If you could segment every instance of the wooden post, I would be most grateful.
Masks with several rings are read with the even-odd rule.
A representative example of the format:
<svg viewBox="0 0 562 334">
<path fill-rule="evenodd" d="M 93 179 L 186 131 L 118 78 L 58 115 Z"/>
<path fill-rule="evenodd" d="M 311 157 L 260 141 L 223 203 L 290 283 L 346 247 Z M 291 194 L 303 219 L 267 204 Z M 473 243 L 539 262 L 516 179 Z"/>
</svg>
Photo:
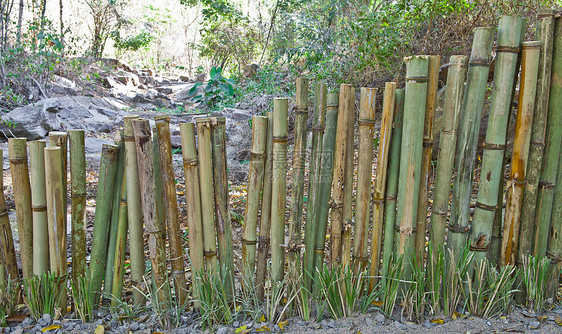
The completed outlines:
<svg viewBox="0 0 562 334">
<path fill-rule="evenodd" d="M 3 172 L 0 176 L 0 256 L 5 275 L 10 277 L 15 282 L 19 282 L 20 279 L 13 237 L 4 195 Z M 0 156 L 3 163 L 3 153 L 0 149 Z M 48 255 L 48 249 L 47 250 L 47 257 Z M 45 232 L 47 227 L 45 226 Z M 45 244 L 48 247 L 48 243 Z"/>
<path fill-rule="evenodd" d="M 76 285 L 78 282 L 78 278 L 86 276 L 86 179 L 85 144 L 84 130 L 69 130 L 70 163 L 71 181 L 71 208 L 72 266 L 73 279 Z"/>
<path fill-rule="evenodd" d="M 46 140 L 29 141 L 29 152 L 31 176 L 31 187 L 33 219 L 33 274 L 39 276 L 49 270 L 49 251 L 48 228 L 46 205 L 45 170 L 44 149 L 46 146 Z"/>
</svg>

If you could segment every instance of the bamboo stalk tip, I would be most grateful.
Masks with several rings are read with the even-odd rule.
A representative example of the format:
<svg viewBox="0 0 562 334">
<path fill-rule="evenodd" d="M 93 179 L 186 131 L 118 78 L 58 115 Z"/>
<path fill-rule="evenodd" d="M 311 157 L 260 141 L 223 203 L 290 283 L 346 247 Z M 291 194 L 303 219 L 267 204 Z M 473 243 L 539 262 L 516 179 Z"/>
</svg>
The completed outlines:
<svg viewBox="0 0 562 334">
<path fill-rule="evenodd" d="M 171 119 L 169 115 L 156 115 L 158 116 L 154 116 L 154 121 L 157 122 L 165 122 L 169 123 Z"/>
<path fill-rule="evenodd" d="M 412 56 L 404 57 L 404 60 L 407 64 L 409 61 L 418 60 L 428 60 L 429 58 L 429 56 L 427 55 L 414 55 Z"/>
<path fill-rule="evenodd" d="M 522 48 L 524 49 L 528 49 L 539 48 L 542 46 L 542 42 L 540 41 L 526 41 L 522 43 Z"/>
<path fill-rule="evenodd" d="M 210 122 L 210 118 L 208 117 L 197 117 L 199 118 L 195 118 L 196 125 L 197 124 L 201 124 Z"/>
<path fill-rule="evenodd" d="M 217 116 L 215 117 L 211 117 L 210 120 L 213 126 L 220 124 L 224 124 L 226 122 L 226 118 L 223 116 Z"/>
<path fill-rule="evenodd" d="M 449 60 L 449 63 L 452 64 L 457 64 L 466 65 L 467 60 L 468 62 L 468 57 L 464 55 L 452 55 Z"/>
<path fill-rule="evenodd" d="M 48 135 L 49 138 L 54 138 L 63 137 L 67 136 L 67 133 L 62 131 L 50 131 Z"/>
<path fill-rule="evenodd" d="M 69 135 L 71 133 L 83 133 L 85 132 L 84 129 L 72 129 L 68 130 Z"/>
<path fill-rule="evenodd" d="M 47 146 L 49 147 L 45 147 L 45 150 L 46 152 L 51 151 L 59 151 L 62 149 L 58 146 Z"/>
</svg>

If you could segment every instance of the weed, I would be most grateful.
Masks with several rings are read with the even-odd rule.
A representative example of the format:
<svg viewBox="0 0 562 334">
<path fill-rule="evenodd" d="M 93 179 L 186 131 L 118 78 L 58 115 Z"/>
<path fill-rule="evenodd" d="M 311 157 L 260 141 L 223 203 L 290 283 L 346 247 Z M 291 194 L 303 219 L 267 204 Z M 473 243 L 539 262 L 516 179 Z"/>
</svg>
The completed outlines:
<svg viewBox="0 0 562 334">
<path fill-rule="evenodd" d="M 229 299 L 224 288 L 225 284 L 227 284 L 226 276 L 219 274 L 220 270 L 217 269 L 204 275 L 202 275 L 198 284 L 199 289 L 197 301 L 200 306 L 201 321 L 204 327 L 212 328 L 215 324 L 230 323 L 233 319 L 233 313 L 229 304 Z"/>
<path fill-rule="evenodd" d="M 403 266 L 403 255 L 399 255 L 397 258 L 394 252 L 391 256 L 389 264 L 388 276 L 383 278 L 383 312 L 390 317 L 395 306 L 404 267 Z"/>
<path fill-rule="evenodd" d="M 13 315 L 15 311 L 19 301 L 21 294 L 21 290 L 17 281 L 14 281 L 8 276 L 6 280 L 2 279 L 0 281 L 0 327 L 8 326 L 6 320 L 9 316 Z"/>
<path fill-rule="evenodd" d="M 65 292 L 66 278 L 62 278 L 53 273 L 44 272 L 41 276 L 33 276 L 32 278 L 24 279 L 23 283 L 25 295 L 24 300 L 29 310 L 31 317 L 37 320 L 43 316 L 41 315 L 48 313 L 55 319 L 59 318 L 61 314 L 61 310 L 58 306 L 62 298 L 66 298 Z"/>
<path fill-rule="evenodd" d="M 71 280 L 71 288 L 74 305 L 75 310 L 83 324 L 93 320 L 93 303 L 92 294 L 90 290 L 90 280 L 88 276 L 83 277 L 79 277 L 75 280 Z"/>
<path fill-rule="evenodd" d="M 546 257 L 539 259 L 533 256 L 525 256 L 523 259 L 523 267 L 520 273 L 525 287 L 526 295 L 526 306 L 530 309 L 534 310 L 537 313 L 541 313 L 545 308 L 548 279 L 552 273 L 550 263 L 552 262 Z"/>
</svg>

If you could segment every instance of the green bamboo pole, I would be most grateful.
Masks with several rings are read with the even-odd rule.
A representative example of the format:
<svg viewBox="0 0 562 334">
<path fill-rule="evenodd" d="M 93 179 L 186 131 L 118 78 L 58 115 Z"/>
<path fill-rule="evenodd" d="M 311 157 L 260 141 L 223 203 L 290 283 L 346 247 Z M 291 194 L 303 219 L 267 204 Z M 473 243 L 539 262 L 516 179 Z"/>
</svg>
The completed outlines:
<svg viewBox="0 0 562 334">
<path fill-rule="evenodd" d="M 48 228 L 46 208 L 45 171 L 44 149 L 46 146 L 46 140 L 29 141 L 29 154 L 31 177 L 31 187 L 33 219 L 33 274 L 39 276 L 49 270 L 49 253 Z"/>
<path fill-rule="evenodd" d="M 126 246 L 128 225 L 127 216 L 128 207 L 127 198 L 127 189 L 126 172 L 125 170 L 120 193 L 120 199 L 118 207 L 118 225 L 115 251 L 113 268 L 112 287 L 112 292 L 113 298 L 111 303 L 112 307 L 116 307 L 122 298 L 123 282 L 125 267 Z"/>
<path fill-rule="evenodd" d="M 3 172 L 0 176 L 0 255 L 5 274 L 9 276 L 14 282 L 19 282 L 20 280 L 14 243 L 12 232 L 5 200 L 3 182 Z M 3 164 L 3 153 L 0 148 L 0 158 Z"/>
<path fill-rule="evenodd" d="M 47 214 L 48 224 L 50 267 L 50 271 L 58 277 L 62 295 L 61 299 L 58 304 L 64 314 L 66 313 L 67 307 L 66 282 L 67 268 L 67 229 L 64 218 L 65 209 L 64 206 L 64 200 L 66 188 L 63 182 L 63 158 L 62 154 L 64 150 L 60 147 L 56 146 L 51 146 L 44 149 L 45 163 L 46 189 Z"/>
<path fill-rule="evenodd" d="M 375 177 L 375 186 L 373 194 L 373 225 L 371 237 L 371 251 L 370 258 L 371 264 L 369 274 L 374 278 L 370 284 L 373 289 L 378 281 L 378 277 L 380 274 L 379 267 L 380 263 L 383 237 L 384 212 L 385 192 L 387 185 L 387 181 L 389 158 L 389 153 L 392 140 L 392 128 L 394 119 L 396 99 L 396 83 L 392 82 L 386 82 L 383 101 L 383 107 L 377 157 L 377 165 Z M 389 234 L 394 235 L 393 230 Z M 358 188 L 360 183 L 358 177 Z"/>
<path fill-rule="evenodd" d="M 295 115 L 294 142 L 293 168 L 292 187 L 292 194 L 290 204 L 290 213 L 288 234 L 287 260 L 292 282 L 297 282 L 299 271 L 296 269 L 300 260 L 301 229 L 302 221 L 305 174 L 306 151 L 308 111 L 308 101 L 309 83 L 308 79 L 302 78 L 298 78 L 296 82 L 296 98 L 294 111 Z"/>
<path fill-rule="evenodd" d="M 520 222 L 519 244 L 517 254 L 517 262 L 518 266 L 522 267 L 523 256 L 532 254 L 532 244 L 534 229 L 534 221 L 540 174 L 543 158 L 546 136 L 546 123 L 548 110 L 553 49 L 554 31 L 555 22 L 554 17 L 554 12 L 552 10 L 539 13 L 536 26 L 536 38 L 542 42 L 542 50 L 539 61 L 539 73 L 537 81 L 537 92 L 535 108 L 532 124 L 528 163 L 526 174 Z"/>
<path fill-rule="evenodd" d="M 261 189 L 264 175 L 265 153 L 267 142 L 267 117 L 263 116 L 254 116 L 252 120 L 252 145 L 250 153 L 250 161 L 248 179 L 248 188 L 242 240 L 242 274 L 244 278 L 241 282 L 246 283 L 252 282 L 255 271 L 256 239 L 256 233 L 260 203 Z"/>
<path fill-rule="evenodd" d="M 408 279 L 412 269 L 410 265 L 414 254 L 415 229 L 420 181 L 423 145 L 424 119 L 425 114 L 428 79 L 428 56 L 414 56 L 405 58 L 406 66 L 406 81 L 402 138 L 401 143 L 400 166 L 398 185 L 397 220 L 400 227 L 396 251 L 400 255 L 404 255 L 405 270 L 404 275 Z"/>
<path fill-rule="evenodd" d="M 348 151 L 353 151 L 349 146 L 350 121 L 354 112 L 355 100 L 355 90 L 351 85 L 344 84 L 340 85 L 339 110 L 334 161 L 332 193 L 333 206 L 331 212 L 331 254 L 330 263 L 334 268 L 342 263 L 342 231 L 345 225 L 344 206 L 346 188 L 346 160 L 349 156 Z"/>
<path fill-rule="evenodd" d="M 171 142 L 171 137 L 169 124 L 171 118 L 167 115 L 163 115 L 154 117 L 158 134 L 159 142 L 160 163 L 162 174 L 162 183 L 164 188 L 163 197 L 165 204 L 164 209 L 165 213 L 167 230 L 171 260 L 172 274 L 176 296 L 176 299 L 180 305 L 185 305 L 187 298 L 187 287 L 184 266 L 184 256 L 178 210 L 174 170 Z"/>
<path fill-rule="evenodd" d="M 451 178 L 453 173 L 454 159 L 456 151 L 457 135 L 461 115 L 462 101 L 467 64 L 467 56 L 450 56 L 443 115 L 443 125 L 441 130 L 435 182 L 434 199 L 432 209 L 430 225 L 430 238 L 432 250 L 432 254 L 436 256 L 440 247 L 445 244 L 445 233 L 451 188 Z"/>
<path fill-rule="evenodd" d="M 541 46 L 541 42 L 536 41 L 532 42 L 524 42 L 522 48 L 521 75 L 515 132 L 515 137 L 513 145 L 513 153 L 511 162 L 510 181 L 508 182 L 507 199 L 505 218 L 501 248 L 500 265 L 515 264 L 516 258 L 519 234 L 519 228 L 527 163 L 531 136 L 531 130 L 537 87 L 537 78 L 539 67 L 539 58 Z"/>
<path fill-rule="evenodd" d="M 160 159 L 160 150 L 159 137 L 158 132 L 155 126 L 152 129 L 152 147 L 153 161 L 154 179 L 155 189 L 156 213 L 158 218 L 158 222 L 162 223 L 162 232 L 164 236 L 164 241 L 166 238 L 166 233 L 165 229 L 166 225 L 166 216 L 164 194 L 164 187 L 162 179 L 162 171 Z"/>
<path fill-rule="evenodd" d="M 561 235 L 562 227 L 562 164 L 559 164 L 558 168 L 556 186 L 554 197 L 553 208 L 551 220 L 551 227 L 549 233 L 549 240 L 546 254 L 551 261 L 551 265 L 553 269 L 551 277 L 548 285 L 547 296 L 551 297 L 556 300 L 559 284 L 560 271 L 562 264 L 562 233 Z M 559 158 L 562 159 L 562 151 L 561 149 Z"/>
<path fill-rule="evenodd" d="M 192 123 L 180 123 L 180 131 L 185 177 L 188 230 L 189 236 L 189 252 L 192 268 L 192 281 L 193 291 L 197 291 L 197 284 L 204 270 L 203 237 L 203 231 L 201 207 L 200 187 L 198 161 L 195 137 L 195 125 Z"/>
<path fill-rule="evenodd" d="M 493 224 L 498 203 L 498 194 L 500 182 L 503 177 L 503 161 L 508 122 L 512 100 L 511 96 L 521 36 L 520 31 L 522 23 L 522 17 L 515 15 L 505 15 L 500 18 L 498 29 L 498 42 L 494 78 L 494 85 L 492 95 L 489 120 L 483 150 L 481 171 L 477 199 L 470 236 L 470 249 L 476 252 L 475 257 L 480 260 L 485 258 L 490 244 Z"/>
<path fill-rule="evenodd" d="M 319 179 L 321 167 L 321 162 L 322 144 L 325 127 L 325 120 L 326 98 L 327 91 L 326 84 L 322 82 L 318 82 L 315 86 L 315 99 L 312 132 L 312 141 L 311 150 L 309 183 L 306 210 L 305 243 L 305 253 L 303 261 L 305 288 L 311 292 L 314 261 L 314 245 L 316 230 L 316 219 L 318 207 L 319 191 Z"/>
<path fill-rule="evenodd" d="M 314 257 L 314 263 L 312 272 L 316 276 L 319 270 L 322 270 L 324 262 L 324 254 L 326 239 L 332 182 L 334 162 L 334 154 L 335 150 L 339 108 L 338 92 L 327 94 L 326 121 L 325 131 L 323 139 L 323 148 L 321 156 L 321 168 L 318 183 L 319 187 L 318 192 L 318 210 L 315 218 L 317 233 L 315 234 Z M 316 283 L 313 290 L 317 291 L 318 286 Z"/>
<path fill-rule="evenodd" d="M 369 258 L 367 254 L 370 214 L 371 180 L 372 176 L 375 112 L 377 88 L 361 88 L 360 99 L 359 117 L 358 121 L 359 133 L 358 158 L 357 177 L 356 209 L 354 233 L 353 248 L 354 271 L 358 273 L 366 268 Z M 385 96 L 387 94 L 385 89 Z"/>
<path fill-rule="evenodd" d="M 144 297 L 141 291 L 145 269 L 144 238 L 143 216 L 139 180 L 137 157 L 132 121 L 139 118 L 137 115 L 126 115 L 124 118 L 124 136 L 125 162 L 125 175 L 127 192 L 126 196 L 127 200 L 127 218 L 129 233 L 129 245 L 131 276 L 132 292 L 133 301 L 134 305 L 140 305 L 144 302 Z"/>
<path fill-rule="evenodd" d="M 70 161 L 71 183 L 71 216 L 72 260 L 72 268 L 73 278 L 76 285 L 78 282 L 78 278 L 86 275 L 86 202 L 86 173 L 85 150 L 85 141 L 84 130 L 71 130 L 68 132 L 69 138 Z"/>
<path fill-rule="evenodd" d="M 474 37 L 467 75 L 467 79 L 461 112 L 461 117 L 458 136 L 455 165 L 454 170 L 456 175 L 453 184 L 453 192 L 447 242 L 447 248 L 451 250 L 457 255 L 463 250 L 466 244 L 469 225 L 469 214 L 472 191 L 473 174 L 481 119 L 491 58 L 491 51 L 493 40 L 493 28 L 477 27 L 474 32 Z"/>
<path fill-rule="evenodd" d="M 274 98 L 273 127 L 273 155 L 271 213 L 271 264 L 272 279 L 276 281 L 282 281 L 284 277 L 284 238 L 286 191 L 286 180 L 287 162 L 286 158 L 287 152 L 287 126 L 288 100 L 284 98 Z"/>
<path fill-rule="evenodd" d="M 31 278 L 33 275 L 33 227 L 32 216 L 31 193 L 27 157 L 27 147 L 25 138 L 11 138 L 8 140 L 10 169 L 12 177 L 13 190 L 17 221 L 18 225 L 18 236 L 20 247 L 20 253 L 22 268 L 23 278 Z"/>
<path fill-rule="evenodd" d="M 395 251 L 394 243 L 398 241 L 398 233 L 399 229 L 396 224 L 396 209 L 398 186 L 398 179 L 400 164 L 400 157 L 402 133 L 402 122 L 404 110 L 404 99 L 405 93 L 404 89 L 396 89 L 395 94 L 394 113 L 392 125 L 393 129 L 392 128 L 389 158 L 387 170 L 388 170 L 387 182 L 385 195 L 384 212 L 384 229 L 383 256 L 382 275 L 383 281 L 388 275 L 389 266 L 391 256 Z M 370 292 L 375 288 L 375 280 L 370 280 Z"/>
<path fill-rule="evenodd" d="M 257 260 L 255 285 L 257 300 L 263 300 L 264 296 L 264 289 L 266 276 L 267 260 L 270 244 L 271 220 L 271 212 L 272 184 L 273 176 L 272 172 L 273 160 L 273 112 L 267 112 L 267 142 L 265 166 L 261 207 L 260 222 L 258 241 Z"/>
<path fill-rule="evenodd" d="M 149 122 L 147 119 L 136 119 L 132 121 L 135 140 L 137 157 L 142 209 L 148 241 L 152 271 L 153 280 L 159 301 L 163 303 L 170 301 L 171 295 L 166 264 L 165 233 L 165 227 L 164 222 L 160 220 L 157 211 L 155 183 L 155 174 L 154 170 L 156 165 L 154 161 L 153 147 Z"/>
<path fill-rule="evenodd" d="M 215 210 L 213 196 L 213 177 L 211 147 L 211 124 L 209 118 L 196 118 L 199 161 L 200 165 L 199 172 L 201 202 L 202 214 L 203 238 L 205 262 L 207 271 L 215 272 L 218 262 L 217 257 L 216 234 L 214 215 Z"/>
<path fill-rule="evenodd" d="M 68 187 L 68 135 L 66 132 L 58 131 L 52 131 L 48 133 L 49 142 L 49 146 L 57 146 L 61 147 L 62 151 L 62 156 L 63 172 L 62 176 L 65 189 L 69 188 Z M 64 219 L 66 224 L 67 218 L 66 214 L 68 210 L 67 199 L 67 191 L 65 191 L 64 196 L 64 202 L 65 214 Z"/>
<path fill-rule="evenodd" d="M 557 17 L 555 22 L 552 70 L 552 76 L 549 99 L 546 138 L 542 168 L 540 177 L 535 218 L 535 229 L 533 251 L 535 257 L 545 257 L 548 239 L 548 232 L 550 228 L 555 185 L 556 185 L 556 177 L 559 161 L 559 157 L 562 135 L 562 81 L 556 79 L 562 76 L 562 18 Z"/>
<path fill-rule="evenodd" d="M 102 149 L 97 192 L 96 205 L 90 262 L 89 269 L 90 289 L 94 306 L 97 310 L 99 304 L 102 281 L 104 277 L 107 248 L 109 237 L 109 232 L 113 202 L 113 194 L 115 187 L 115 182 L 117 171 L 117 162 L 119 154 L 119 148 L 115 145 L 103 144 Z"/>
<path fill-rule="evenodd" d="M 434 133 L 433 126 L 437 101 L 439 77 L 439 73 L 441 57 L 433 55 L 428 57 L 428 77 L 426 103 L 423 137 L 423 149 L 421 169 L 420 191 L 418 196 L 416 229 L 415 236 L 415 254 L 419 264 L 423 267 L 423 261 L 425 257 L 426 225 L 428 213 L 428 206 L 430 182 L 429 177 L 431 170 L 431 165 L 433 150 L 433 143 Z"/>
<path fill-rule="evenodd" d="M 352 107 L 348 124 L 347 149 L 345 161 L 345 167 L 344 180 L 345 184 L 343 190 L 344 194 L 343 199 L 343 222 L 341 238 L 341 264 L 344 269 L 351 266 L 351 232 L 353 228 L 353 198 L 354 194 L 353 189 L 355 172 L 354 168 L 355 154 L 354 146 L 355 142 L 355 99 L 353 96 Z"/>
</svg>

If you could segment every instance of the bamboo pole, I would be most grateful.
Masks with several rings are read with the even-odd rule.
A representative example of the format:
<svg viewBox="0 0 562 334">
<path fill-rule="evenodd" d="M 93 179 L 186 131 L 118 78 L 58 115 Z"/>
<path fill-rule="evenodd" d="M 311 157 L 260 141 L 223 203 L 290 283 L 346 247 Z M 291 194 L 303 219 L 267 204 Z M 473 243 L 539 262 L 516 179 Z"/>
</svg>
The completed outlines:
<svg viewBox="0 0 562 334">
<path fill-rule="evenodd" d="M 165 235 L 165 227 L 164 222 L 160 220 L 157 213 L 156 204 L 155 175 L 154 170 L 155 166 L 153 158 L 153 145 L 151 141 L 151 133 L 148 119 L 136 119 L 132 121 L 135 140 L 137 157 L 140 188 L 143 215 L 146 231 L 148 235 L 148 242 L 152 267 L 152 275 L 159 301 L 163 303 L 170 301 L 170 289 L 166 264 Z"/>
<path fill-rule="evenodd" d="M 552 212 L 552 207 L 556 182 L 556 177 L 559 161 L 559 153 L 561 149 L 562 129 L 562 80 L 557 80 L 562 74 L 562 17 L 557 17 L 555 22 L 552 70 L 552 76 L 549 99 L 546 138 L 542 168 L 540 177 L 535 218 L 535 228 L 533 252 L 534 256 L 540 258 L 545 257 L 548 240 L 548 232 L 550 228 Z"/>
<path fill-rule="evenodd" d="M 456 259 L 466 244 L 469 225 L 469 214 L 472 191 L 472 183 L 481 117 L 484 101 L 491 57 L 491 51 L 493 40 L 493 28 L 479 27 L 475 29 L 471 55 L 469 61 L 466 84 L 461 112 L 461 117 L 458 136 L 455 165 L 454 169 L 455 173 L 447 242 L 447 248 L 452 250 Z"/>
<path fill-rule="evenodd" d="M 264 290 L 266 274 L 267 260 L 270 245 L 272 194 L 272 186 L 273 174 L 272 170 L 273 162 L 273 112 L 267 112 L 267 141 L 265 166 L 261 207 L 260 222 L 258 241 L 257 260 L 255 285 L 256 291 L 256 296 L 259 300 L 263 300 L 264 296 Z"/>
<path fill-rule="evenodd" d="M 433 55 L 428 57 L 428 77 L 426 103 L 423 139 L 423 152 L 422 156 L 420 188 L 417 207 L 417 215 L 415 241 L 415 255 L 420 265 L 423 266 L 423 261 L 425 257 L 425 245 L 427 230 L 428 206 L 430 182 L 429 177 L 431 170 L 431 165 L 433 150 L 433 144 L 434 132 L 433 127 L 435 111 L 437 106 L 437 100 L 441 57 Z"/>
<path fill-rule="evenodd" d="M 413 259 L 418 198 L 420 184 L 423 144 L 424 120 L 428 81 L 428 56 L 414 56 L 405 58 L 406 66 L 406 81 L 403 126 L 403 131 L 401 143 L 400 166 L 398 185 L 397 220 L 400 226 L 399 235 L 396 251 L 399 255 L 404 255 L 405 268 L 404 275 L 408 279 L 412 271 L 411 263 Z"/>
<path fill-rule="evenodd" d="M 86 276 L 86 187 L 85 141 L 84 130 L 71 130 L 68 132 L 69 138 L 70 162 L 71 182 L 71 216 L 72 260 L 72 274 L 75 284 L 79 283 L 77 278 Z"/>
<path fill-rule="evenodd" d="M 66 132 L 58 131 L 52 131 L 48 133 L 49 142 L 48 143 L 49 146 L 56 146 L 61 147 L 62 157 L 63 170 L 62 175 L 62 180 L 64 188 L 63 201 L 64 215 L 64 221 L 67 226 L 68 201 L 68 139 L 68 135 Z"/>
<path fill-rule="evenodd" d="M 211 147 L 211 126 L 209 118 L 196 118 L 199 161 L 200 165 L 199 174 L 201 201 L 204 252 L 206 267 L 206 271 L 215 272 L 218 263 L 217 256 L 216 235 L 214 215 L 215 210 L 213 196 L 213 177 Z"/>
<path fill-rule="evenodd" d="M 14 243 L 12 232 L 5 200 L 4 192 L 3 173 L 0 176 L 0 256 L 5 275 L 9 276 L 14 282 L 19 282 L 20 280 Z M 3 164 L 3 153 L 0 148 L 0 158 Z"/>
<path fill-rule="evenodd" d="M 111 292 L 114 298 L 112 299 L 111 306 L 114 307 L 118 305 L 118 301 L 122 300 L 123 281 L 125 269 L 125 264 L 126 246 L 128 225 L 127 214 L 128 209 L 127 196 L 127 189 L 126 170 L 125 170 L 120 193 L 120 199 L 118 207 L 118 226 L 116 234 L 117 234 L 113 268 L 112 287 Z"/>
<path fill-rule="evenodd" d="M 505 15 L 500 18 L 498 29 L 498 41 L 496 61 L 494 76 L 494 88 L 492 94 L 490 113 L 485 142 L 483 146 L 482 164 L 477 199 L 470 236 L 470 249 L 476 252 L 475 257 L 479 259 L 485 259 L 490 243 L 493 224 L 498 204 L 498 193 L 501 180 L 504 176 L 502 170 L 508 122 L 512 100 L 511 96 L 521 36 L 520 31 L 522 23 L 522 16 L 512 15 Z"/>
<path fill-rule="evenodd" d="M 330 263 L 334 268 L 342 263 L 342 231 L 345 225 L 344 206 L 346 188 L 346 160 L 349 156 L 348 152 L 353 150 L 348 147 L 349 143 L 350 121 L 354 112 L 355 98 L 355 90 L 351 85 L 341 84 L 340 89 L 338 119 L 334 157 L 332 192 L 332 196 L 333 206 L 331 212 L 331 256 Z"/>
<path fill-rule="evenodd" d="M 63 313 L 66 313 L 67 307 L 66 282 L 67 270 L 67 229 L 64 218 L 65 209 L 64 206 L 64 200 L 66 188 L 63 182 L 63 158 L 62 154 L 64 150 L 60 147 L 56 146 L 51 146 L 44 149 L 45 161 L 46 191 L 47 212 L 49 244 L 50 271 L 58 277 L 59 283 L 59 287 L 62 295 L 58 305 Z"/>
<path fill-rule="evenodd" d="M 141 291 L 145 269 L 144 239 L 143 215 L 140 189 L 136 147 L 132 123 L 133 120 L 138 119 L 138 115 L 126 115 L 124 118 L 124 134 L 125 164 L 126 185 L 127 192 L 126 196 L 127 200 L 127 218 L 129 233 L 129 245 L 131 276 L 132 292 L 133 301 L 134 305 L 140 305 L 144 302 L 144 297 Z"/>
<path fill-rule="evenodd" d="M 244 278 L 241 282 L 247 283 L 252 281 L 255 272 L 256 238 L 256 233 L 259 210 L 261 205 L 260 198 L 264 174 L 265 154 L 267 143 L 267 117 L 263 116 L 254 116 L 252 120 L 252 145 L 250 153 L 250 161 L 248 179 L 248 188 L 242 240 L 242 274 Z"/>
<path fill-rule="evenodd" d="M 287 151 L 287 126 L 288 100 L 284 98 L 274 98 L 273 127 L 273 155 L 271 213 L 271 264 L 272 280 L 281 282 L 284 277 L 284 237 L 286 193 L 286 179 L 287 163 L 286 159 Z"/>
<path fill-rule="evenodd" d="M 542 49 L 539 60 L 539 72 L 537 82 L 537 88 L 535 110 L 533 116 L 528 162 L 526 174 L 520 222 L 519 242 L 517 254 L 517 263 L 520 268 L 522 266 L 523 256 L 532 254 L 532 244 L 534 229 L 534 221 L 539 184 L 540 171 L 542 165 L 546 134 L 546 123 L 548 110 L 554 34 L 554 28 L 555 24 L 553 10 L 540 12 L 537 19 L 536 38 L 542 42 Z"/>
<path fill-rule="evenodd" d="M 373 167 L 373 151 L 375 116 L 376 96 L 378 90 L 375 88 L 361 88 L 360 99 L 359 117 L 358 122 L 359 134 L 358 157 L 357 178 L 356 209 L 353 247 L 354 272 L 358 273 L 364 270 L 367 266 L 368 257 L 367 252 L 370 216 L 372 165 Z M 385 98 L 387 93 L 385 89 Z"/>
<path fill-rule="evenodd" d="M 347 139 L 347 149 L 345 161 L 345 167 L 344 180 L 345 184 L 343 190 L 344 194 L 343 201 L 343 222 L 341 238 L 341 264 L 343 268 L 350 267 L 351 259 L 351 233 L 353 226 L 353 194 L 354 178 L 355 144 L 355 96 L 352 96 L 352 107 L 348 124 L 349 127 Z"/>
<path fill-rule="evenodd" d="M 551 227 L 549 231 L 549 237 L 547 250 L 546 254 L 551 261 L 551 266 L 553 269 L 548 285 L 547 296 L 551 297 L 555 300 L 557 296 L 559 284 L 560 271 L 562 264 L 562 233 L 561 235 L 562 227 L 562 164 L 559 163 L 557 175 L 556 187 L 554 197 L 553 208 L 551 220 Z M 562 160 L 562 149 L 559 153 L 560 155 L 559 160 Z"/>
<path fill-rule="evenodd" d="M 390 263 L 391 256 L 395 251 L 394 242 L 398 242 L 399 234 L 399 226 L 396 221 L 396 209 L 398 185 L 398 179 L 400 164 L 400 157 L 402 133 L 402 124 L 404 109 L 404 97 L 405 93 L 404 89 L 395 89 L 395 101 L 393 110 L 394 116 L 393 116 L 391 140 L 388 165 L 387 169 L 388 171 L 387 182 L 385 194 L 384 213 L 384 230 L 383 255 L 382 276 L 383 280 L 387 277 Z M 371 280 L 369 288 L 372 292 L 375 287 L 375 280 Z"/>
<path fill-rule="evenodd" d="M 370 284 L 373 289 L 378 281 L 378 277 L 380 274 L 379 267 L 381 258 L 383 226 L 384 222 L 385 209 L 384 205 L 387 185 L 387 181 L 389 158 L 389 153 L 392 139 L 392 128 L 394 119 L 396 99 L 396 83 L 392 82 L 386 82 L 383 101 L 383 107 L 377 157 L 377 165 L 375 177 L 375 186 L 373 194 L 373 219 L 371 241 L 371 251 L 370 258 L 371 264 L 369 274 L 374 278 Z M 358 188 L 360 183 L 358 177 Z M 388 232 L 393 235 L 393 231 Z"/>
<path fill-rule="evenodd" d="M 45 171 L 44 149 L 46 146 L 46 140 L 29 141 L 29 154 L 31 177 L 31 197 L 33 216 L 33 274 L 39 276 L 49 270 L 49 251 L 48 228 L 46 208 Z"/>
<path fill-rule="evenodd" d="M 162 174 L 162 182 L 164 189 L 163 198 L 165 202 L 165 212 L 167 231 L 171 258 L 172 276 L 177 300 L 180 305 L 185 305 L 187 298 L 187 287 L 184 266 L 184 256 L 178 210 L 173 160 L 172 153 L 170 127 L 169 128 L 170 118 L 168 115 L 163 115 L 154 117 L 158 134 L 159 142 L 160 163 Z"/>
<path fill-rule="evenodd" d="M 453 173 L 454 159 L 456 151 L 457 135 L 461 114 L 462 105 L 461 105 L 463 94 L 467 63 L 467 56 L 451 56 L 449 63 L 443 115 L 443 124 L 440 136 L 439 149 L 437 164 L 434 195 L 430 225 L 430 238 L 432 250 L 432 254 L 436 256 L 440 247 L 445 244 L 445 233 L 451 188 L 451 178 Z"/>
<path fill-rule="evenodd" d="M 315 99 L 313 120 L 312 133 L 312 138 L 308 192 L 306 210 L 305 243 L 305 253 L 303 261 L 305 288 L 311 292 L 314 261 L 314 245 L 316 230 L 316 218 L 318 209 L 319 193 L 319 180 L 321 165 L 322 144 L 325 127 L 325 120 L 326 98 L 327 91 L 326 84 L 322 82 L 318 82 L 315 86 Z"/>
<path fill-rule="evenodd" d="M 107 246 L 109 238 L 109 233 L 111 214 L 113 204 L 112 197 L 115 186 L 115 182 L 117 171 L 117 161 L 119 153 L 119 148 L 115 145 L 103 144 L 102 150 L 98 182 L 98 187 L 96 201 L 96 205 L 90 262 L 89 268 L 90 288 L 94 308 L 98 308 L 99 304 L 102 281 L 106 264 Z"/>
<path fill-rule="evenodd" d="M 501 249 L 500 265 L 515 264 L 519 234 L 519 227 L 523 197 L 525 178 L 531 135 L 531 128 L 535 102 L 537 83 L 537 78 L 539 67 L 539 58 L 541 46 L 541 42 L 535 41 L 533 42 L 524 42 L 522 48 L 521 75 L 515 132 L 515 137 L 513 145 L 513 153 L 511 162 L 510 181 L 508 182 L 507 201 Z"/>
<path fill-rule="evenodd" d="M 32 217 L 31 194 L 27 156 L 26 138 L 11 138 L 8 140 L 10 169 L 12 177 L 13 190 L 17 221 L 18 225 L 18 235 L 22 268 L 23 278 L 31 278 L 33 275 L 33 226 Z"/>
<path fill-rule="evenodd" d="M 166 216 L 164 194 L 164 186 L 162 180 L 162 171 L 160 159 L 160 148 L 158 132 L 155 125 L 152 129 L 152 147 L 153 163 L 154 177 L 155 191 L 156 213 L 158 218 L 158 222 L 161 224 L 163 229 L 162 232 L 164 236 L 164 240 L 166 240 Z"/>
</svg>

